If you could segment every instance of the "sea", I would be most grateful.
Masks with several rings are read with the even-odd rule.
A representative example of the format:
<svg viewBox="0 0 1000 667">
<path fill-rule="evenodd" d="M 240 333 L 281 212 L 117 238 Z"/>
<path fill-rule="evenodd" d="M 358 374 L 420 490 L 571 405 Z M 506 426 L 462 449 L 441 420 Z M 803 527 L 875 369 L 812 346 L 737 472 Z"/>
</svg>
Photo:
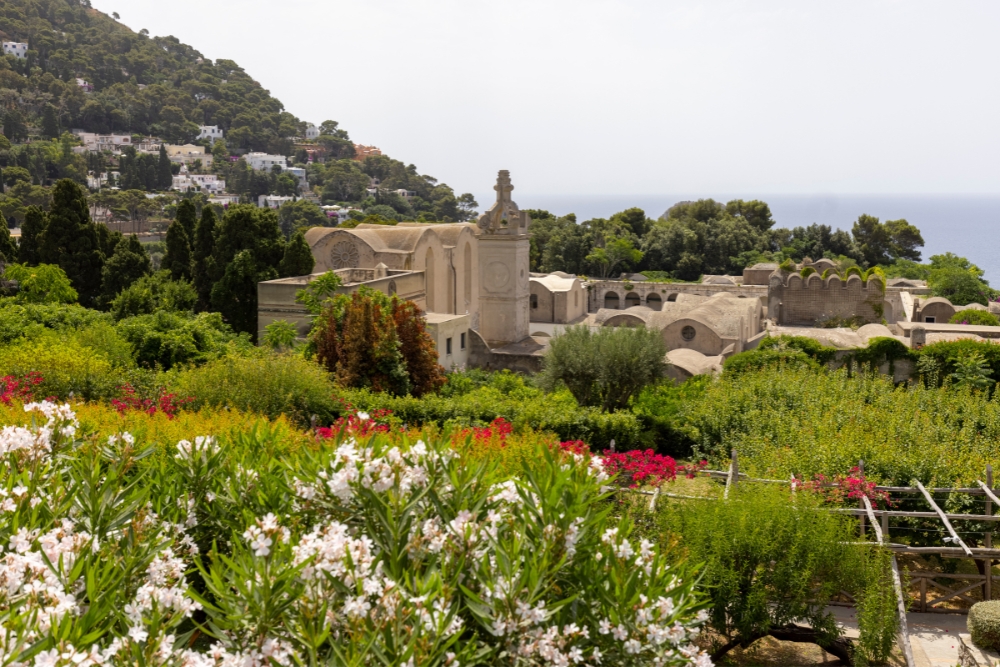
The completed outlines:
<svg viewBox="0 0 1000 667">
<path fill-rule="evenodd" d="M 925 243 L 922 253 L 925 262 L 931 255 L 950 252 L 966 257 L 985 271 L 985 277 L 993 287 L 1000 287 L 1000 195 L 749 195 L 541 195 L 517 192 L 514 197 L 521 209 L 545 209 L 557 215 L 575 213 L 579 221 L 600 217 L 609 217 L 616 212 L 633 207 L 643 208 L 649 217 L 657 218 L 677 202 L 709 197 L 724 202 L 736 198 L 765 200 L 769 205 L 777 226 L 789 228 L 817 223 L 849 231 L 859 215 L 868 214 L 886 220 L 903 218 L 920 229 Z M 495 199 L 495 193 L 476 194 L 482 211 Z"/>
</svg>

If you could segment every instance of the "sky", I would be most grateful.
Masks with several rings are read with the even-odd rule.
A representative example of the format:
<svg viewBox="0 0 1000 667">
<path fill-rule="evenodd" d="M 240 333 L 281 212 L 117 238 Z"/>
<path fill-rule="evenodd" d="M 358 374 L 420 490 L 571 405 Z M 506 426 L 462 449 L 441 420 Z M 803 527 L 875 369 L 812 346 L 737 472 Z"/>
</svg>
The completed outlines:
<svg viewBox="0 0 1000 667">
<path fill-rule="evenodd" d="M 995 73 L 1000 57 L 1000 2 L 896 0 L 567 0 L 431 0 L 92 0 L 96 9 L 119 13 L 123 24 L 158 35 L 172 35 L 212 58 L 233 59 L 300 118 L 314 123 L 337 119 L 355 142 L 371 145 L 453 186 L 457 192 L 488 192 L 498 169 L 508 169 L 521 193 L 573 195 L 688 193 L 878 194 L 1000 193 L 1000 78 Z"/>
</svg>

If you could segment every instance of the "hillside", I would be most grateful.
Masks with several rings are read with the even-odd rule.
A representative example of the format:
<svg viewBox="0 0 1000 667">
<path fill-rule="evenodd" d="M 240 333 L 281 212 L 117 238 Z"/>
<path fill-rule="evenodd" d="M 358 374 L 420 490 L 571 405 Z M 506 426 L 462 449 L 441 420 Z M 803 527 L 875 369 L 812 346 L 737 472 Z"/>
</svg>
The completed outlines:
<svg viewBox="0 0 1000 667">
<path fill-rule="evenodd" d="M 198 51 L 173 37 L 151 37 L 144 30 L 138 34 L 91 7 L 64 0 L 1 0 L 0 5 L 0 34 L 4 41 L 29 42 L 28 59 L 4 58 L 0 67 L 0 103 L 9 108 L 15 100 L 28 116 L 43 117 L 47 105 L 54 105 L 59 126 L 90 131 L 153 134 L 173 142 L 188 142 L 198 133 L 197 124 L 219 125 L 226 129 L 230 147 L 286 153 L 286 137 L 298 134 L 305 125 L 233 61 L 204 59 Z M 78 77 L 93 85 L 94 91 L 88 94 L 76 83 Z"/>
</svg>

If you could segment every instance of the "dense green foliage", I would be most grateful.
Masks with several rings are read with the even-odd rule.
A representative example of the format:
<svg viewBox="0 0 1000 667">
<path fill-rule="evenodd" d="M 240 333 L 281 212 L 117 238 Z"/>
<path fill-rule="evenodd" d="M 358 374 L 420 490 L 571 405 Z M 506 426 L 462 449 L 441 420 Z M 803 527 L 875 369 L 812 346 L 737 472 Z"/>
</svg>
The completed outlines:
<svg viewBox="0 0 1000 667">
<path fill-rule="evenodd" d="M 948 323 L 955 324 L 963 324 L 983 326 L 1000 326 L 1000 318 L 990 312 L 973 309 L 967 309 L 956 312 L 950 319 Z"/>
<path fill-rule="evenodd" d="M 973 643 L 980 648 L 993 651 L 1000 650 L 1000 601 L 996 600 L 975 603 L 969 611 L 967 624 Z"/>
<path fill-rule="evenodd" d="M 645 386 L 658 381 L 664 376 L 667 366 L 664 361 L 666 347 L 659 331 L 642 327 L 604 327 L 595 332 L 588 326 L 568 327 L 564 334 L 552 339 L 544 358 L 541 385 L 551 390 L 561 383 L 566 386 L 580 405 L 598 407 L 607 412 L 626 408 L 630 402 Z"/>
<path fill-rule="evenodd" d="M 736 646 L 746 647 L 762 637 L 792 630 L 802 622 L 816 634 L 817 644 L 829 646 L 842 635 L 826 604 L 844 589 L 874 607 L 874 596 L 887 590 L 893 603 L 891 584 L 881 556 L 875 549 L 867 553 L 854 546 L 856 525 L 849 517 L 820 511 L 818 498 L 801 493 L 792 504 L 787 488 L 743 485 L 726 501 L 674 501 L 662 504 L 656 515 L 656 526 L 679 536 L 693 561 L 705 563 L 704 583 L 712 599 L 709 624 L 721 637 L 712 655 L 716 660 Z M 867 663 L 883 664 L 892 649 L 899 617 L 880 608 L 877 614 L 859 614 L 861 638 L 858 644 Z M 874 586 L 867 586 L 870 568 L 876 570 Z"/>
</svg>

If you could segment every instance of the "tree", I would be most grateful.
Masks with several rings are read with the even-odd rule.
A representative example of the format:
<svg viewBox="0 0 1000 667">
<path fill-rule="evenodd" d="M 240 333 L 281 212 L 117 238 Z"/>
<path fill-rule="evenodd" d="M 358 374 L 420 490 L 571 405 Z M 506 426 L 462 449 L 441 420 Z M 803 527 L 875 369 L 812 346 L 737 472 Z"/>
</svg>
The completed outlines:
<svg viewBox="0 0 1000 667">
<path fill-rule="evenodd" d="M 38 255 L 40 263 L 54 264 L 63 269 L 79 294 L 81 304 L 89 306 L 100 293 L 104 256 L 101 252 L 97 227 L 90 219 L 86 195 L 82 188 L 72 180 L 62 179 L 53 187 L 53 203 L 48 215 L 48 223 L 39 238 Z"/>
<path fill-rule="evenodd" d="M 300 199 L 292 202 L 285 202 L 278 210 L 278 217 L 281 230 L 286 238 L 290 237 L 297 231 L 304 231 L 311 227 L 322 226 L 328 226 L 329 220 L 321 208 L 310 200 Z"/>
<path fill-rule="evenodd" d="M 13 143 L 18 143 L 24 141 L 27 137 L 27 126 L 25 122 L 23 114 L 16 107 L 8 110 L 3 118 L 3 135 Z"/>
<path fill-rule="evenodd" d="M 585 326 L 568 327 L 563 335 L 553 338 L 543 360 L 542 385 L 550 391 L 561 383 L 565 384 L 581 406 L 596 406 L 607 412 L 626 408 L 633 396 L 637 396 L 642 388 L 661 379 L 666 371 L 666 347 L 659 331 L 638 327 L 601 328 L 595 333 Z"/>
<path fill-rule="evenodd" d="M 631 208 L 615 214 L 611 217 L 610 221 L 615 224 L 623 224 L 638 237 L 643 236 L 651 228 L 653 221 L 647 217 L 643 209 L 639 208 Z"/>
<path fill-rule="evenodd" d="M 274 189 L 277 195 L 282 196 L 295 196 L 299 194 L 300 190 L 300 182 L 298 178 L 292 174 L 286 172 L 276 176 Z"/>
<path fill-rule="evenodd" d="M 106 262 L 102 274 L 102 290 L 101 303 L 110 304 L 119 293 L 145 276 L 153 273 L 150 258 L 135 235 L 131 235 L 128 240 L 120 241 L 111 256 Z"/>
<path fill-rule="evenodd" d="M 732 217 L 742 217 L 753 227 L 762 232 L 769 230 L 775 224 L 769 207 L 767 203 L 759 200 L 743 201 L 745 200 L 732 200 L 726 204 L 726 210 Z"/>
<path fill-rule="evenodd" d="M 41 264 L 31 267 L 21 264 L 11 264 L 6 267 L 4 278 L 18 281 L 19 288 L 15 299 L 21 303 L 73 303 L 77 301 L 78 296 L 65 272 L 57 266 L 46 264 Z"/>
<path fill-rule="evenodd" d="M 51 104 L 46 104 L 44 109 L 42 123 L 42 135 L 50 139 L 57 139 L 60 135 L 59 126 L 55 106 Z"/>
<path fill-rule="evenodd" d="M 632 245 L 631 240 L 620 238 L 609 241 L 604 247 L 596 247 L 586 258 L 588 262 L 597 267 L 601 278 L 606 278 L 612 275 L 615 268 L 627 268 L 638 264 L 642 259 L 643 253 Z"/>
<path fill-rule="evenodd" d="M 162 270 L 155 273 L 146 275 L 123 289 L 111 303 L 111 311 L 116 321 L 131 317 L 152 314 L 165 311 L 172 312 L 192 311 L 198 297 L 189 281 L 171 281 L 169 272 Z"/>
<path fill-rule="evenodd" d="M 293 348 L 298 333 L 294 325 L 285 320 L 276 320 L 265 327 L 265 333 L 261 341 L 262 345 L 274 350 L 284 350 Z"/>
<path fill-rule="evenodd" d="M 393 297 L 392 302 L 392 314 L 397 335 L 409 379 L 410 391 L 414 396 L 419 397 L 425 394 L 437 391 L 446 381 L 443 367 L 438 362 L 438 354 L 434 340 L 426 330 L 425 322 L 414 302 Z"/>
<path fill-rule="evenodd" d="M 171 164 L 165 148 L 165 143 L 161 143 L 158 159 L 157 168 L 157 181 L 158 189 L 163 190 L 169 190 L 173 184 L 173 176 Z"/>
<path fill-rule="evenodd" d="M 2 178 L 3 176 L 3 184 L 10 188 L 11 188 L 20 182 L 31 183 L 31 174 L 27 169 L 16 166 L 11 166 L 3 169 Z"/>
<path fill-rule="evenodd" d="M 201 217 L 195 229 L 194 242 L 192 249 L 192 279 L 198 295 L 198 309 L 203 310 L 209 309 L 214 272 L 213 255 L 215 242 L 216 216 L 212 206 L 203 206 Z"/>
<path fill-rule="evenodd" d="M 192 259 L 189 239 L 184 225 L 179 217 L 168 226 L 166 238 L 166 252 L 161 262 L 161 268 L 169 271 L 173 280 L 191 279 L 191 271 Z"/>
<path fill-rule="evenodd" d="M 854 239 L 866 263 L 870 266 L 878 264 L 888 264 L 897 259 L 919 261 L 921 257 L 919 249 L 925 244 L 918 229 L 903 219 L 881 223 L 877 217 L 863 214 L 855 222 L 852 231 Z"/>
<path fill-rule="evenodd" d="M 0 257 L 4 263 L 9 263 L 17 261 L 18 257 L 18 247 L 10 233 L 9 225 L 0 223 Z"/>
<path fill-rule="evenodd" d="M 472 193 L 464 193 L 457 198 L 458 210 L 458 220 L 463 222 L 474 219 L 479 205 Z"/>
<path fill-rule="evenodd" d="M 40 262 L 38 252 L 39 238 L 44 230 L 47 222 L 45 215 L 39 207 L 31 206 L 26 210 L 24 221 L 21 226 L 21 236 L 18 250 L 17 261 L 27 265 L 36 265 Z"/>
<path fill-rule="evenodd" d="M 222 314 L 225 320 L 235 331 L 250 333 L 255 342 L 257 331 L 257 286 L 259 282 L 277 278 L 277 272 L 271 267 L 261 267 L 255 259 L 252 250 L 246 249 L 238 252 L 230 263 L 226 264 L 223 276 L 213 287 L 211 293 L 212 307 Z"/>
<path fill-rule="evenodd" d="M 180 223 L 184 230 L 189 241 L 194 238 L 197 218 L 197 212 L 194 202 L 189 199 L 184 199 L 178 203 L 175 220 Z"/>
<path fill-rule="evenodd" d="M 314 256 L 301 231 L 295 234 L 285 248 L 284 255 L 278 267 L 279 277 L 302 276 L 311 274 L 315 264 Z"/>
</svg>

